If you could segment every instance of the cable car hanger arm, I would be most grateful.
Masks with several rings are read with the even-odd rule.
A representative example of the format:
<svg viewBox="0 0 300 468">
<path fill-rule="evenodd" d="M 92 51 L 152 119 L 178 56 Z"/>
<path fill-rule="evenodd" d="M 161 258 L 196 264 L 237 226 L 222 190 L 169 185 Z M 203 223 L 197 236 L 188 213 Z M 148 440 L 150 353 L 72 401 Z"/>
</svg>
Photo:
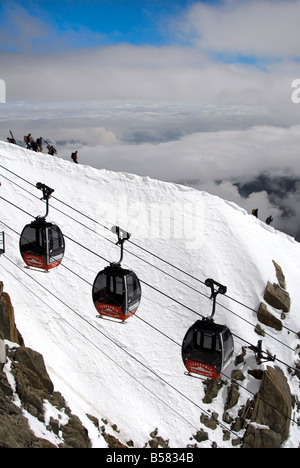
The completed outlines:
<svg viewBox="0 0 300 468">
<path fill-rule="evenodd" d="M 209 320 L 213 320 L 214 315 L 215 313 L 216 303 L 216 299 L 218 294 L 226 294 L 227 290 L 227 287 L 217 282 L 210 278 L 209 278 L 205 280 L 205 284 L 206 286 L 211 288 L 211 297 L 209 298 L 213 299 L 213 308 L 211 316 L 210 315 Z M 218 288 L 216 291 L 215 286 L 219 287 Z"/>
<path fill-rule="evenodd" d="M 54 191 L 55 190 L 51 188 L 44 184 L 40 182 L 38 182 L 35 187 L 43 191 L 43 197 L 40 199 L 46 201 L 46 213 L 44 217 L 37 217 L 45 220 L 48 215 L 49 209 L 49 199 L 51 195 Z"/>
<path fill-rule="evenodd" d="M 123 256 L 124 242 L 130 238 L 131 234 L 118 226 L 113 226 L 111 229 L 112 232 L 116 234 L 117 234 L 118 238 L 116 245 L 120 245 L 121 247 L 121 251 L 120 258 L 118 262 L 114 262 L 110 265 L 119 266 L 121 266 L 121 263 L 123 259 Z"/>
</svg>

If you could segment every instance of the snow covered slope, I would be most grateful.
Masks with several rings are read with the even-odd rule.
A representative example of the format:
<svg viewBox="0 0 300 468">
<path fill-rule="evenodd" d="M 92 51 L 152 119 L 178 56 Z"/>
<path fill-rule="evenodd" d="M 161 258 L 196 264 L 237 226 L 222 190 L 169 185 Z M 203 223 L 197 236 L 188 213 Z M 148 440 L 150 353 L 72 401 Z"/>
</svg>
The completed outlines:
<svg viewBox="0 0 300 468">
<path fill-rule="evenodd" d="M 6 254 L 0 258 L 0 276 L 15 308 L 16 323 L 27 345 L 43 354 L 47 368 L 57 390 L 63 394 L 73 412 L 79 416 L 88 429 L 94 447 L 105 447 L 105 443 L 85 414 L 90 414 L 118 425 L 120 441 L 133 440 L 136 447 L 143 447 L 149 439 L 149 433 L 157 427 L 160 436 L 170 441 L 170 447 L 184 447 L 196 441 L 190 439 L 202 426 L 199 419 L 202 412 L 217 411 L 221 423 L 227 391 L 226 385 L 210 406 L 203 403 L 204 390 L 202 380 L 186 377 L 181 357 L 181 344 L 188 327 L 199 318 L 197 313 L 208 317 L 211 312 L 210 292 L 203 283 L 208 276 L 227 286 L 227 295 L 219 298 L 215 318 L 215 322 L 226 323 L 235 335 L 235 355 L 240 354 L 242 346 L 256 343 L 260 337 L 253 331 L 257 321 L 255 311 L 262 300 L 267 281 L 276 282 L 273 259 L 283 268 L 292 304 L 281 333 L 269 329 L 263 341 L 263 348 L 276 355 L 294 394 L 298 393 L 299 379 L 290 376 L 286 364 L 294 367 L 296 346 L 300 342 L 294 332 L 300 331 L 299 309 L 300 245 L 291 238 L 267 225 L 233 204 L 207 193 L 130 174 L 110 172 L 76 164 L 0 142 L 1 218 L 0 229 L 6 234 Z M 134 270 L 142 282 L 143 298 L 137 313 L 124 324 L 98 319 L 92 301 L 91 288 L 96 275 L 109 262 L 119 259 L 119 247 L 115 245 L 116 237 L 109 229 L 117 224 L 132 233 L 131 241 L 126 244 L 123 265 Z M 66 252 L 62 265 L 48 273 L 25 269 L 19 250 L 19 236 L 24 226 L 36 216 L 45 214 L 45 207 L 41 192 L 34 187 L 37 182 L 42 182 L 55 189 L 50 205 L 48 220 L 58 224 L 66 237 Z M 256 367 L 254 356 L 249 352 L 239 406 L 258 390 L 260 383 L 247 375 L 247 367 Z M 215 430 L 209 430 L 209 440 L 200 444 L 206 448 L 215 440 L 219 447 L 232 447 L 230 442 L 223 441 L 224 422 Z M 299 428 L 292 422 L 290 437 L 285 447 L 299 446 Z M 232 361 L 225 373 L 229 376 L 234 366 Z M 232 440 L 238 436 L 231 432 Z"/>
</svg>

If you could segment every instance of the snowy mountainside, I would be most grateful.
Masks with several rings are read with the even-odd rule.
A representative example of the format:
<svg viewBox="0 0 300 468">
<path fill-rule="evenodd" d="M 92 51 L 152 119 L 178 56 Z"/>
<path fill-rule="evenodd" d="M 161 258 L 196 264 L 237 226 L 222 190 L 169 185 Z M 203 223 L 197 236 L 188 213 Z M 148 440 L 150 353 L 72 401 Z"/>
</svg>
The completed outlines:
<svg viewBox="0 0 300 468">
<path fill-rule="evenodd" d="M 156 428 L 164 439 L 169 439 L 171 447 L 186 447 L 201 425 L 199 418 L 203 411 L 216 411 L 221 422 L 226 392 L 226 386 L 210 406 L 203 403 L 204 390 L 202 380 L 186 377 L 181 357 L 181 342 L 188 328 L 200 315 L 208 316 L 211 312 L 210 292 L 202 283 L 209 277 L 227 286 L 227 295 L 218 298 L 215 322 L 227 324 L 236 337 L 234 355 L 240 354 L 242 347 L 248 342 L 256 344 L 259 338 L 254 329 L 257 322 L 256 312 L 268 281 L 277 282 L 272 259 L 282 267 L 293 307 L 284 321 L 284 329 L 280 332 L 269 330 L 263 340 L 263 346 L 285 363 L 294 367 L 296 347 L 300 341 L 294 333 L 300 330 L 299 306 L 300 246 L 294 239 L 255 218 L 236 205 L 204 192 L 135 175 L 98 170 L 0 142 L 1 218 L 0 230 L 6 231 L 6 255 L 0 258 L 0 277 L 12 299 L 17 325 L 27 345 L 43 354 L 49 374 L 55 386 L 64 396 L 73 412 L 79 415 L 89 431 L 94 447 L 105 447 L 104 443 L 85 416 L 86 412 L 116 424 L 120 430 L 118 437 L 124 442 L 132 438 L 136 447 L 143 447 L 149 438 L 149 433 Z M 131 242 L 125 244 L 123 265 L 134 270 L 142 282 L 143 297 L 138 312 L 123 325 L 110 321 L 97 319 L 92 299 L 91 288 L 96 275 L 110 261 L 119 260 L 119 250 L 115 235 L 109 231 L 112 225 L 118 225 L 132 233 Z M 46 210 L 40 192 L 34 187 L 37 182 L 44 183 L 56 190 L 50 200 L 49 220 L 58 224 L 66 237 L 66 250 L 62 265 L 48 274 L 26 269 L 19 252 L 19 235 L 26 224 Z M 209 432 L 209 440 L 200 445 L 209 448 L 214 440 L 221 447 L 231 447 L 230 443 L 223 441 L 223 428 L 221 424 L 217 430 Z M 285 447 L 299 446 L 299 429 L 291 423 L 291 433 Z M 282 367 L 294 395 L 298 393 L 299 379 L 290 376 L 285 365 L 276 363 Z M 254 393 L 258 391 L 259 383 L 248 376 L 242 386 Z M 240 405 L 252 396 L 241 390 Z M 249 353 L 248 366 L 255 366 L 255 359 Z M 228 377 L 234 367 L 232 362 L 226 370 Z"/>
</svg>

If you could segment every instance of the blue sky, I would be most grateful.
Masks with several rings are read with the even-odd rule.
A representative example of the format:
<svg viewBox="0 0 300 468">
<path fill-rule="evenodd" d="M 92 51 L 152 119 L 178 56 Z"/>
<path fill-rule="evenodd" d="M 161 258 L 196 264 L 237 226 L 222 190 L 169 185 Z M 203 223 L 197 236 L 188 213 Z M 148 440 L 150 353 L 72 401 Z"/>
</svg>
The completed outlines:
<svg viewBox="0 0 300 468">
<path fill-rule="evenodd" d="M 48 25 L 49 29 L 54 31 L 59 37 L 70 31 L 79 32 L 85 30 L 85 42 L 74 42 L 72 47 L 93 47 L 107 44 L 128 43 L 138 45 L 163 45 L 171 42 L 166 29 L 167 25 L 165 19 L 174 16 L 178 16 L 188 6 L 193 4 L 195 0 L 88 0 L 84 1 L 78 0 L 65 0 L 61 1 L 53 0 L 39 0 L 19 1 L 5 0 L 0 2 L 1 24 L 5 25 L 6 21 L 12 22 L 12 13 L 23 10 L 31 16 L 36 18 Z M 50 34 L 44 45 L 45 52 L 51 41 Z M 12 50 L 18 50 L 17 47 L 11 47 Z M 9 50 L 9 43 L 5 45 Z M 216 3 L 215 0 L 207 3 Z"/>
<path fill-rule="evenodd" d="M 160 45 L 165 43 L 167 37 L 164 33 L 163 18 L 168 15 L 177 14 L 193 1 L 189 0 L 99 0 L 83 1 L 79 1 L 75 2 L 69 1 L 64 2 L 58 6 L 56 1 L 48 6 L 49 2 L 45 2 L 58 27 L 62 29 L 66 28 L 75 29 L 83 25 L 90 30 L 104 35 L 108 42 L 116 43 L 125 42 L 133 44 L 153 44 Z"/>
<path fill-rule="evenodd" d="M 300 0 L 85 0 L 4 0 L 0 1 L 0 51 L 40 53 L 57 52 L 73 49 L 94 48 L 125 43 L 138 46 L 148 45 L 158 47 L 173 45 L 184 47 L 196 47 L 204 51 L 217 61 L 257 64 L 262 59 L 269 63 L 288 56 L 299 60 L 299 30 L 298 23 L 300 11 Z"/>
</svg>

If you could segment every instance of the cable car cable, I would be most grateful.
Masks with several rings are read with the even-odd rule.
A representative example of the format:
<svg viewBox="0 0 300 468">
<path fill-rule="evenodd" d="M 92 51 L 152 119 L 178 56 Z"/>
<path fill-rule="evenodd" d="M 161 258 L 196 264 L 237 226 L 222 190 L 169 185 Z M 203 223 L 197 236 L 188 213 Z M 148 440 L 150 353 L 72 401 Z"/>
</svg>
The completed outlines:
<svg viewBox="0 0 300 468">
<path fill-rule="evenodd" d="M 192 427 L 197 428 L 193 425 L 180 414 L 166 403 L 143 384 L 140 381 L 121 366 L 88 338 L 79 331 L 62 316 L 55 310 L 50 307 L 48 303 L 44 302 L 41 298 L 31 291 L 29 287 L 21 283 L 25 287 L 33 294 L 38 298 L 46 305 L 84 338 L 88 341 L 107 357 L 111 360 L 126 373 L 130 376 L 141 385 L 148 391 L 162 402 L 178 416 L 186 422 Z M 263 402 L 268 405 L 273 409 L 279 412 L 284 416 L 289 419 L 293 422 L 298 423 L 294 419 L 286 415 L 268 402 L 262 399 L 258 394 L 254 394 L 253 392 L 242 385 L 234 379 L 233 379 L 228 376 L 223 372 L 220 373 L 229 380 L 235 382 L 235 383 L 253 396 L 259 398 Z M 23 270 L 20 270 L 24 272 L 32 279 L 61 302 L 78 316 L 102 334 L 107 338 L 107 336 L 103 333 L 101 331 L 64 302 L 61 300 L 43 285 L 36 280 Z M 158 332 L 162 334 L 167 338 L 179 346 L 182 346 L 171 338 L 156 328 L 151 325 L 147 322 L 145 320 L 141 319 L 144 322 L 149 325 Z M 7 271 L 13 276 L 20 282 L 20 280 L 16 277 L 2 265 L 0 265 L 3 269 Z M 17 265 L 5 255 L 4 257 L 20 269 L 21 268 Z M 198 408 L 203 410 L 209 417 L 211 415 L 196 404 Z M 235 435 L 237 435 L 236 433 L 225 426 L 224 427 Z M 123 348 L 119 345 L 109 338 L 116 345 L 123 350 Z M 161 377 L 153 371 L 155 375 L 159 378 Z M 177 391 L 177 389 L 170 384 L 171 387 Z M 146 366 L 145 367 L 152 372 L 152 370 Z M 187 397 L 188 400 L 194 403 L 194 402 Z M 168 384 L 164 379 L 161 380 Z M 72 272 L 77 276 L 77 273 Z M 128 353 L 131 357 L 133 356 L 129 353 Z M 278 361 L 284 364 L 282 361 Z M 179 391 L 180 395 L 182 393 Z M 219 425 L 221 423 L 218 421 Z"/>
<path fill-rule="evenodd" d="M 150 265 L 160 271 L 177 281 L 193 290 L 198 293 L 208 298 L 206 295 L 190 285 L 183 282 L 169 273 L 152 264 L 146 260 L 138 256 L 132 252 L 125 249 L 128 253 L 134 256 Z M 176 266 L 155 254 L 133 242 L 129 240 L 130 243 L 152 255 L 157 258 L 193 279 L 204 285 L 206 283 L 193 276 Z M 68 204 L 53 196 L 53 198 L 72 209 L 81 215 L 86 217 L 102 227 L 108 230 L 110 229 L 97 221 Z M 253 312 L 257 315 L 257 311 L 249 306 L 234 298 L 229 296 L 226 293 L 226 297 Z M 68 215 L 57 208 L 53 207 L 62 213 L 69 217 L 74 221 L 82 225 L 86 228 L 91 230 L 105 239 L 112 243 L 114 242 L 86 226 L 78 220 L 75 220 Z M 2 167 L 16 176 L 33 186 L 34 184 L 25 180 L 24 178 L 0 165 Z M 281 326 L 286 329 L 290 332 L 298 336 L 298 332 L 288 328 L 284 325 Z M 221 304 L 218 304 L 223 307 L 230 312 L 235 313 Z M 236 315 L 247 322 L 248 321 L 237 314 Z M 6 179 L 13 183 L 10 179 Z M 274 317 L 274 321 L 276 320 Z M 18 187 L 22 188 L 21 186 Z"/>
<path fill-rule="evenodd" d="M 165 293 L 159 289 L 151 285 L 147 282 L 143 280 L 139 281 L 157 292 L 166 297 L 172 301 L 185 308 L 191 312 L 203 318 L 205 318 L 203 315 L 197 312 L 193 309 L 177 300 L 173 297 Z M 68 236 L 64 235 L 68 239 L 73 242 L 105 261 L 108 262 L 104 257 L 78 242 Z M 280 341 L 279 339 L 271 335 L 267 332 L 264 332 L 269 336 L 276 341 L 293 351 L 295 350 L 285 343 Z M 254 327 L 254 324 L 253 324 L 229 309 L 221 304 L 217 303 L 221 306 L 241 319 L 245 321 L 249 324 Z M 0 196 L 4 200 L 16 208 L 17 208 L 29 215 L 26 211 L 20 208 L 16 205 Z M 248 341 L 241 338 L 241 339 L 246 342 Z M 236 337 L 238 336 L 232 333 Z"/>
<path fill-rule="evenodd" d="M 158 332 L 179 346 L 180 346 L 179 343 L 178 343 L 160 330 L 155 327 L 139 317 L 137 318 L 139 318 L 145 323 L 147 324 Z M 298 370 L 294 368 L 283 361 L 279 360 L 281 359 L 276 358 L 276 360 L 282 364 L 287 366 L 288 368 L 293 369 L 296 371 Z M 89 284 L 86 280 L 73 271 L 67 267 L 66 268 L 78 277 Z M 235 336 L 241 340 L 248 343 L 248 345 L 253 346 L 253 345 L 240 337 L 237 335 L 233 335 Z M 11 228 L 16 234 L 18 234 L 16 231 Z M 8 227 L 5 223 L 2 223 Z"/>
<path fill-rule="evenodd" d="M 252 309 L 239 301 L 235 301 L 237 302 L 241 305 L 242 305 L 249 308 L 250 310 L 254 310 Z M 174 267 L 174 265 L 173 265 L 168 262 L 165 263 L 169 263 L 168 264 Z M 288 364 L 284 363 L 283 362 L 283 361 L 278 361 L 280 362 L 286 365 Z M 158 259 L 159 258 L 164 261 L 164 260 L 159 257 L 155 255 Z M 230 298 L 228 295 L 227 297 L 233 300 L 235 300 L 236 299 Z M 187 274 L 189 273 L 184 272 L 182 271 L 184 270 L 180 270 L 184 273 Z M 197 278 L 193 278 L 195 277 L 192 278 L 197 280 Z M 135 245 L 138 245 L 136 244 L 132 243 Z M 26 212 L 23 210 L 22 210 L 22 211 Z M 175 268 L 179 269 L 176 267 L 175 267 Z M 190 275 L 189 275 L 189 276 L 193 277 Z M 202 282 L 199 280 L 198 280 L 198 281 Z M 149 285 L 148 285 L 148 286 L 152 287 Z M 220 304 L 221 306 L 223 305 L 221 304 Z M 149 250 L 148 252 L 150 253 Z M 14 206 L 16 206 L 15 204 Z M 140 247 L 139 245 L 138 247 Z M 153 253 L 152 255 L 154 255 Z M 103 258 L 102 256 L 101 258 Z M 82 277 L 81 279 L 83 279 Z M 185 284 L 184 282 L 183 284 Z M 290 349 L 292 349 L 291 347 Z"/>
<path fill-rule="evenodd" d="M 143 250 L 147 253 L 162 261 L 177 270 L 186 275 L 192 279 L 204 285 L 205 282 L 197 278 L 168 261 L 162 258 L 154 253 L 132 241 L 128 241 L 133 245 Z M 53 196 L 53 198 L 72 209 L 83 216 L 84 216 L 98 224 L 105 229 L 109 230 L 109 228 L 100 223 L 84 213 L 59 199 Z M 230 296 L 226 295 L 226 297 L 244 307 L 257 314 L 257 310 Z M 28 181 L 20 176 L 14 172 L 6 168 L 0 164 L 0 168 L 1 167 L 9 172 L 10 172 L 21 179 L 25 182 L 30 184 L 30 185 L 34 186 L 34 184 Z M 291 330 L 290 331 L 296 334 L 298 333 Z M 152 266 L 156 268 L 153 264 Z"/>
<path fill-rule="evenodd" d="M 34 278 L 27 273 L 17 265 L 10 259 L 9 259 L 6 254 L 2 256 L 7 259 L 7 260 L 29 276 L 32 279 L 60 302 L 66 307 L 87 323 L 93 328 L 110 341 L 135 361 L 156 377 L 190 403 L 197 408 L 202 411 L 208 416 L 211 417 L 210 413 L 204 409 L 195 402 L 190 398 L 186 396 L 183 392 L 177 389 L 174 385 L 169 383 L 169 382 L 148 366 L 134 356 L 127 350 L 123 348 L 110 337 L 105 334 L 105 333 L 95 326 L 76 311 L 43 285 Z M 237 436 L 237 434 L 226 426 L 222 422 L 218 421 L 218 424 L 225 429 L 228 430 Z"/>
<path fill-rule="evenodd" d="M 182 303 L 178 301 L 174 298 L 163 292 L 159 289 L 151 285 L 144 280 L 140 280 L 140 282 L 155 290 L 169 299 L 172 300 L 181 306 L 201 317 L 204 318 L 204 316 Z M 64 237 L 68 239 L 97 256 L 107 262 L 109 261 L 99 254 L 93 251 L 87 247 L 83 245 L 74 239 L 64 234 Z M 220 303 L 217 304 L 222 307 L 229 312 L 233 314 L 242 320 L 254 327 L 254 325 L 246 319 Z M 0 196 L 2 199 L 16 208 L 33 217 L 33 215 L 31 215 L 26 211 L 9 201 L 4 198 L 5 197 Z M 275 340 L 281 343 L 288 348 L 294 350 L 290 346 L 283 342 L 282 342 L 277 338 L 267 332 L 264 332 Z M 288 328 L 284 326 L 282 327 L 285 328 L 289 331 L 291 331 L 297 335 L 299 334 L 293 331 Z M 188 286 L 184 283 L 177 279 L 181 284 Z M 201 294 L 205 297 L 209 299 L 209 297 L 202 293 Z M 109 240 L 112 244 L 114 242 Z M 162 269 L 161 272 L 165 273 Z M 170 276 L 174 277 L 171 274 Z M 198 290 L 194 290 L 198 292 Z M 104 238 L 107 240 L 109 239 Z"/>
<path fill-rule="evenodd" d="M 145 284 L 171 300 L 176 303 L 182 307 L 186 307 L 190 311 L 204 318 L 202 315 L 191 309 L 170 296 L 164 293 L 160 290 L 156 288 L 148 283 L 141 281 Z M 236 338 L 247 344 L 250 346 L 255 346 L 247 340 L 232 332 L 232 335 Z M 287 367 L 297 372 L 297 369 L 276 357 L 276 360 Z M 282 345 L 288 347 L 292 351 L 296 351 L 289 346 L 285 343 L 279 340 L 271 335 L 268 336 L 273 339 L 280 343 Z M 76 273 L 72 271 L 69 267 L 68 270 L 84 281 L 91 286 L 91 283 L 90 283 Z M 90 252 L 94 254 L 99 256 L 98 254 L 92 251 L 76 241 L 74 241 L 82 247 L 87 249 Z M 168 337 L 171 341 L 176 342 L 172 338 Z M 107 261 L 104 257 L 101 256 L 99 257 Z M 1 223 L 8 227 L 5 223 L 1 221 Z M 153 329 L 157 328 L 149 324 Z M 142 319 L 140 319 L 147 323 L 149 323 Z M 72 241 L 74 239 L 68 238 Z M 251 327 L 253 325 L 250 323 Z M 163 334 L 160 330 L 159 332 Z M 12 231 L 16 232 L 15 230 Z"/>
<path fill-rule="evenodd" d="M 158 292 L 166 297 L 167 297 L 175 302 L 179 305 L 196 314 L 199 316 L 204 317 L 199 313 L 198 313 L 189 307 L 173 298 L 169 295 L 165 293 L 164 293 L 159 289 L 151 285 L 145 281 L 144 280 L 140 280 L 140 282 L 144 284 Z M 91 253 L 97 256 L 103 260 L 107 262 L 108 262 L 108 260 L 104 258 L 104 257 L 85 246 L 84 245 L 65 234 L 64 233 L 64 237 L 75 243 Z M 10 202 L 4 198 L 5 197 L 0 196 L 0 199 L 2 199 L 16 208 L 19 209 L 25 213 L 29 215 L 29 213 L 19 207 L 11 202 Z"/>
<path fill-rule="evenodd" d="M 171 406 L 164 400 L 146 386 L 132 374 L 128 371 L 109 355 L 106 353 L 89 338 L 76 328 L 72 323 L 68 322 L 64 316 L 60 315 L 57 311 L 50 307 L 50 305 L 41 299 L 41 297 L 36 295 L 30 288 L 23 283 L 21 283 L 19 279 L 8 270 L 1 264 L 0 266 L 12 276 L 19 282 L 36 297 L 43 302 L 43 304 L 50 308 L 50 309 L 63 320 L 81 336 L 86 340 L 106 357 L 110 360 L 118 367 L 129 376 L 139 384 L 154 397 L 157 399 L 170 410 L 191 427 L 198 431 L 198 427 L 195 426 L 183 416 L 179 413 Z"/>
<path fill-rule="evenodd" d="M 208 298 L 209 297 L 197 289 L 179 279 L 173 275 L 169 273 L 155 265 L 145 259 L 140 257 L 136 254 L 124 248 L 126 252 L 142 261 L 178 282 L 182 284 L 201 295 Z M 116 243 L 107 238 L 83 223 L 73 218 L 69 215 L 65 213 L 58 208 L 54 206 L 52 208 L 63 214 L 74 221 L 83 226 L 84 228 L 89 230 L 103 238 L 114 245 Z M 109 230 L 109 228 L 94 220 L 87 215 L 74 208 L 68 204 L 60 200 L 53 195 L 52 198 L 67 206 L 77 212 L 86 217 L 95 223 L 99 224 L 102 227 Z M 36 196 L 19 185 L 15 184 L 20 188 L 24 190 L 28 193 L 32 195 L 38 199 L 40 198 Z M 14 182 L 7 178 L 8 177 L 3 176 L 12 183 L 14 184 Z M 129 242 L 135 245 L 134 243 L 129 240 Z M 34 185 L 31 182 L 30 185 Z M 154 255 L 158 258 L 160 257 Z M 174 265 L 169 264 L 172 266 Z"/>
<path fill-rule="evenodd" d="M 219 304 L 219 305 L 240 318 L 253 326 L 255 326 L 252 324 L 248 321 L 242 317 L 232 311 L 222 304 Z M 10 202 L 2 197 L 0 197 L 17 208 L 29 215 L 32 216 L 24 210 L 18 207 L 14 204 L 11 202 Z M 180 282 L 181 282 L 181 284 L 188 286 L 190 286 L 185 283 L 183 283 L 179 280 L 171 275 L 168 276 L 170 276 L 174 279 L 175 279 Z M 282 327 L 285 328 L 294 333 L 297 335 L 298 335 L 298 333 L 291 330 L 284 326 Z M 100 256 L 101 255 L 96 254 L 97 255 L 101 258 L 107 261 L 104 257 Z M 88 227 L 86 226 L 79 222 L 80 221 L 74 220 L 76 221 L 83 225 L 86 229 Z M 85 247 L 86 249 L 95 254 L 94 252 L 93 252 L 89 249 L 86 247 Z M 107 240 L 112 243 L 114 242 L 109 240 L 110 239 L 104 238 Z M 67 216 L 70 216 L 68 215 L 67 215 L 56 208 L 59 211 Z M 193 311 L 195 313 L 200 316 L 202 315 L 197 313 L 197 312 Z M 158 269 L 164 273 L 167 273 L 160 269 Z M 152 286 L 146 283 L 149 287 L 153 287 Z M 196 292 L 200 292 L 199 291 L 193 288 Z M 72 239 L 68 238 L 71 240 L 75 242 L 77 242 Z M 201 293 L 204 296 L 208 298 L 206 295 Z M 285 345 L 291 349 L 293 349 L 288 346 L 289 345 Z M 274 338 L 273 336 L 272 338 L 276 340 L 275 336 Z M 277 339 L 277 341 L 278 341 L 280 342 L 281 341 Z M 82 245 L 78 243 L 78 244 L 82 246 Z M 34 184 L 29 183 L 32 185 Z M 69 238 L 66 236 L 65 236 L 65 237 Z M 129 253 L 131 253 L 130 250 Z M 143 259 L 142 259 L 142 260 L 146 261 Z M 168 296 L 169 298 L 171 297 L 169 296 Z M 73 218 L 72 220 L 74 221 Z M 273 335 L 268 335 L 271 336 Z M 36 198 L 38 198 L 37 196 Z M 134 253 L 133 255 L 135 255 Z M 148 261 L 147 263 L 149 263 Z"/>
<path fill-rule="evenodd" d="M 171 341 L 180 346 L 182 346 L 172 338 L 165 334 L 148 322 L 139 316 L 135 314 L 134 316 L 140 320 L 147 324 L 155 330 L 160 333 L 166 337 Z M 94 285 L 88 281 L 80 275 L 68 267 L 67 267 L 63 262 L 61 266 L 69 271 L 86 283 L 91 287 Z M 19 233 L 2 221 L 0 221 L 4 226 L 13 231 L 13 232 L 19 236 Z M 102 258 L 106 261 L 107 260 L 102 257 L 100 258 Z M 70 237 L 69 240 L 72 240 Z M 93 254 L 95 253 L 91 251 Z"/>
</svg>

